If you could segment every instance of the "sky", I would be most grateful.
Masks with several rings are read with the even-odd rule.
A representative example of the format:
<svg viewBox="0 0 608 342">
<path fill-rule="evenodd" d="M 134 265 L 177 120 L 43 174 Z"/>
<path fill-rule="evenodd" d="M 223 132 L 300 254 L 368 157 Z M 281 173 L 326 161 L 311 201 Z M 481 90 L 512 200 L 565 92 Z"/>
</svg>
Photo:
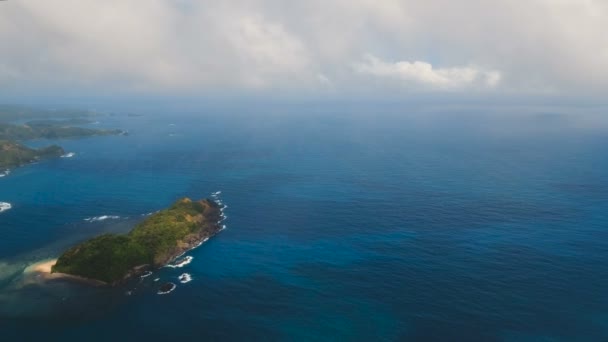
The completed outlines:
<svg viewBox="0 0 608 342">
<path fill-rule="evenodd" d="M 264 96 L 293 95 L 350 98 L 405 97 L 421 94 L 428 96 L 540 96 L 594 98 L 601 101 L 608 90 L 608 0 L 312 0 L 300 1 L 266 0 L 8 0 L 0 2 L 0 93 L 25 95 L 34 93 L 184 95 L 236 93 Z"/>
</svg>

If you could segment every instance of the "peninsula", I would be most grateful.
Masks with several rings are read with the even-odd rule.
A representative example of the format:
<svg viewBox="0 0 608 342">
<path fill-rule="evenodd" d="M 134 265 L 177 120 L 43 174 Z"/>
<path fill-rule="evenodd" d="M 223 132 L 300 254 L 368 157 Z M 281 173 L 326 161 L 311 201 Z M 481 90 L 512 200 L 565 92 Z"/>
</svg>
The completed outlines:
<svg viewBox="0 0 608 342">
<path fill-rule="evenodd" d="M 142 274 L 147 271 L 160 268 L 168 264 L 184 253 L 198 245 L 221 230 L 220 220 L 222 215 L 220 206 L 212 200 L 203 200 L 195 201 L 185 198 L 176 202 L 169 208 L 156 213 L 146 219 L 126 235 L 106 234 L 91 239 L 71 248 L 61 255 L 51 269 L 51 276 L 56 277 L 63 274 L 69 277 L 79 277 L 87 280 L 101 282 L 114 286 L 123 283 L 132 277 Z"/>
<path fill-rule="evenodd" d="M 66 121 L 56 120 L 50 120 L 48 121 L 34 121 L 21 125 L 14 124 L 0 123 L 0 139 L 11 140 L 51 139 L 74 138 L 93 136 L 114 135 L 125 134 L 122 130 L 93 129 L 66 125 Z"/>
<path fill-rule="evenodd" d="M 0 171 L 11 168 L 34 162 L 41 159 L 59 157 L 65 154 L 65 152 L 61 147 L 54 145 L 45 148 L 37 149 L 33 149 L 12 141 L 4 140 L 0 140 Z"/>
<path fill-rule="evenodd" d="M 117 135 L 127 135 L 124 131 L 116 129 L 96 129 L 74 126 L 92 123 L 88 118 L 95 114 L 89 112 L 67 111 L 49 111 L 29 109 L 22 107 L 14 107 L 0 106 L 0 171 L 21 166 L 45 158 L 59 157 L 65 153 L 61 147 L 54 145 L 40 149 L 33 149 L 23 145 L 23 141 L 35 139 L 51 139 L 78 138 L 94 136 Z M 10 123 L 9 121 L 39 118 L 23 124 Z M 64 119 L 53 119 L 54 117 Z"/>
</svg>

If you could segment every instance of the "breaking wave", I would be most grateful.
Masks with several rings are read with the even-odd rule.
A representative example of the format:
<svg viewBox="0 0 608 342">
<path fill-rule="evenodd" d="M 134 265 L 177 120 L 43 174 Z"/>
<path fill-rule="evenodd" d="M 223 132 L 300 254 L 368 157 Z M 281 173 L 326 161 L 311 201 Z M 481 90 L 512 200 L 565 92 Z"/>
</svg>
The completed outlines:
<svg viewBox="0 0 608 342">
<path fill-rule="evenodd" d="M 148 277 L 152 275 L 154 273 L 150 271 L 147 271 L 147 272 L 141 275 L 141 276 L 139 277 L 143 279 Z"/>
<path fill-rule="evenodd" d="M 103 215 L 101 216 L 86 218 L 83 220 L 89 222 L 93 222 L 104 221 L 110 219 L 120 219 L 120 216 L 110 215 Z"/>
<path fill-rule="evenodd" d="M 193 257 L 191 256 L 187 256 L 183 258 L 176 260 L 174 263 L 166 265 L 166 267 L 173 268 L 181 268 L 191 263 L 193 259 Z"/>
<path fill-rule="evenodd" d="M 191 274 L 187 273 L 184 273 L 178 277 L 178 280 L 183 284 L 187 283 L 193 280 Z"/>
<path fill-rule="evenodd" d="M 10 210 L 12 207 L 13 206 L 9 203 L 5 202 L 0 202 L 0 213 Z"/>
</svg>

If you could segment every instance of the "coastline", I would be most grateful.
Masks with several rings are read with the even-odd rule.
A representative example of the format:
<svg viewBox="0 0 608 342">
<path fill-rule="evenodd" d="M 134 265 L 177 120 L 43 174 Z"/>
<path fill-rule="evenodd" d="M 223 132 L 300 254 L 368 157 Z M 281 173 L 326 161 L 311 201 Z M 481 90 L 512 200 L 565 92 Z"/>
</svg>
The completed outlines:
<svg viewBox="0 0 608 342">
<path fill-rule="evenodd" d="M 221 221 L 223 217 L 222 208 L 215 199 L 208 202 L 212 203 L 212 212 L 205 216 L 201 216 L 200 224 L 204 226 L 209 224 L 211 229 L 208 231 L 201 229 L 199 232 L 190 234 L 183 239 L 179 241 L 175 247 L 166 257 L 161 260 L 157 260 L 154 264 L 150 265 L 149 264 L 139 265 L 133 268 L 121 279 L 111 283 L 102 282 L 103 284 L 111 286 L 119 286 L 126 283 L 131 279 L 142 275 L 150 271 L 156 271 L 171 264 L 187 253 L 201 246 L 212 237 L 218 234 L 222 229 Z M 67 276 L 75 277 L 68 274 L 63 274 Z M 76 277 L 82 279 L 91 280 L 86 278 Z"/>
<path fill-rule="evenodd" d="M 72 275 L 63 273 L 52 273 L 52 268 L 56 263 L 58 259 L 47 259 L 28 266 L 23 272 L 25 274 L 34 274 L 40 279 L 44 281 L 56 281 L 63 280 L 72 281 L 94 286 L 107 286 L 108 284 L 101 281 Z"/>
<path fill-rule="evenodd" d="M 37 283 L 51 281 L 68 281 L 95 286 L 108 286 L 112 287 L 119 286 L 128 282 L 129 280 L 151 271 L 155 271 L 171 264 L 187 253 L 199 247 L 205 242 L 220 232 L 224 226 L 220 224 L 223 219 L 223 207 L 214 200 L 209 200 L 210 210 L 204 215 L 197 217 L 195 221 L 200 225 L 200 231 L 190 234 L 177 242 L 176 246 L 165 255 L 155 260 L 154 264 L 141 264 L 133 267 L 120 279 L 110 282 L 59 272 L 53 272 L 53 267 L 56 265 L 60 258 L 49 259 L 41 260 L 26 267 L 23 272 L 27 279 L 33 280 Z"/>
<path fill-rule="evenodd" d="M 156 268 L 164 267 L 173 262 L 190 251 L 191 251 L 199 247 L 206 241 L 217 234 L 222 230 L 219 220 L 217 222 L 212 224 L 213 228 L 210 233 L 203 231 L 188 236 L 183 240 L 179 242 L 178 246 L 176 246 L 175 250 L 171 253 L 167 259 L 163 261 L 160 265 L 156 265 Z"/>
</svg>

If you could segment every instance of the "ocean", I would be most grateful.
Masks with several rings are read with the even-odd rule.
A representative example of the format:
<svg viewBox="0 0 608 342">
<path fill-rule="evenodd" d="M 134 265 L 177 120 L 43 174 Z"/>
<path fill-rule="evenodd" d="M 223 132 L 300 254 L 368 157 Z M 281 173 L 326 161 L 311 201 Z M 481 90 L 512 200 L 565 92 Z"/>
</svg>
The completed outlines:
<svg viewBox="0 0 608 342">
<path fill-rule="evenodd" d="M 0 341 L 45 340 L 78 341 L 136 340 L 443 341 L 607 341 L 608 333 L 608 121 L 593 113 L 509 108 L 500 111 L 456 108 L 434 109 L 362 106 L 271 106 L 254 108 L 238 107 L 165 112 L 159 109 L 130 116 L 123 112 L 101 117 L 95 127 L 127 129 L 131 135 L 55 141 L 75 155 L 21 167 L 0 180 L 0 202 L 11 203 L 11 208 L 0 213 Z M 217 191 L 226 208 L 226 229 L 187 255 L 192 261 L 180 267 L 164 268 L 145 278 L 113 290 L 60 282 L 43 285 L 23 274 L 28 265 L 57 256 L 68 246 L 103 232 L 126 232 L 149 213 L 162 209 L 181 197 L 204 198 Z M 158 295 L 159 286 L 168 281 L 177 285 L 173 293 Z M 28 145 L 45 146 L 49 141 L 33 141 Z"/>
</svg>

